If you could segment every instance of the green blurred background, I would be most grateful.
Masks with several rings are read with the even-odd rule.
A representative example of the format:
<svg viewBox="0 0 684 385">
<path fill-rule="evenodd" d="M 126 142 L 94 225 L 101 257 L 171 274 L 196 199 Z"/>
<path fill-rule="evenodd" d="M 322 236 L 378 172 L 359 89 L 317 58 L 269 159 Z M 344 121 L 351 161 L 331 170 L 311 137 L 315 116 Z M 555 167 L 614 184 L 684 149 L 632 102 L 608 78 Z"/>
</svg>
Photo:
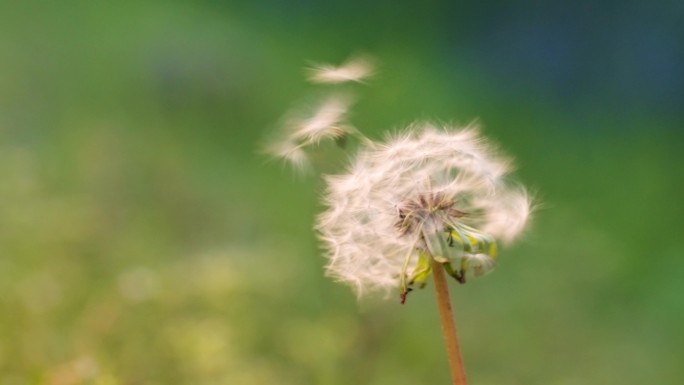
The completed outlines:
<svg viewBox="0 0 684 385">
<path fill-rule="evenodd" d="M 472 384 L 680 384 L 684 376 L 684 312 L 683 191 L 684 9 L 681 2 L 507 2 L 372 2 L 71 1 L 37 2 L 0 1 L 0 384 L 447 384 L 449 375 L 431 289 L 414 293 L 404 307 L 394 298 L 357 301 L 350 290 L 323 277 L 324 262 L 311 228 L 322 186 L 315 178 L 300 178 L 258 154 L 258 147 L 286 110 L 311 93 L 301 70 L 312 61 L 338 63 L 357 51 L 373 54 L 379 64 L 378 75 L 365 87 L 353 121 L 373 138 L 421 118 L 465 124 L 479 118 L 486 133 L 518 160 L 518 179 L 535 190 L 542 204 L 524 241 L 504 250 L 496 273 L 452 290 L 468 375 Z"/>
</svg>

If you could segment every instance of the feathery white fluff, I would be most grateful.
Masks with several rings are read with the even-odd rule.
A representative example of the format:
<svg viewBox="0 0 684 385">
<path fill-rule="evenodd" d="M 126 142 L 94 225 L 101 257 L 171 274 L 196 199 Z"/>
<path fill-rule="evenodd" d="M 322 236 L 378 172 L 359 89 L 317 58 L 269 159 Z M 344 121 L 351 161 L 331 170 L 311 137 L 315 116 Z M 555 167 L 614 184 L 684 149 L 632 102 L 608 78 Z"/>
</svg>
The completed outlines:
<svg viewBox="0 0 684 385">
<path fill-rule="evenodd" d="M 316 65 L 308 69 L 308 80 L 314 83 L 333 84 L 347 82 L 360 82 L 373 74 L 373 65 L 371 60 L 366 57 L 355 57 L 350 59 L 346 62 L 339 66 L 335 66 L 327 64 Z"/>
<path fill-rule="evenodd" d="M 355 156 L 346 173 L 327 177 L 327 189 L 324 198 L 327 209 L 318 218 L 316 226 L 327 253 L 328 260 L 327 271 L 328 275 L 353 287 L 358 294 L 398 287 L 404 276 L 418 265 L 420 252 L 430 252 L 434 258 L 471 275 L 480 275 L 494 268 L 497 240 L 510 241 L 521 232 L 529 215 L 530 201 L 524 189 L 509 184 L 503 179 L 510 170 L 510 162 L 497 154 L 494 147 L 489 144 L 473 129 L 438 128 L 428 124 L 420 124 L 381 143 L 366 144 Z M 462 240 L 452 246 L 454 237 Z"/>
</svg>

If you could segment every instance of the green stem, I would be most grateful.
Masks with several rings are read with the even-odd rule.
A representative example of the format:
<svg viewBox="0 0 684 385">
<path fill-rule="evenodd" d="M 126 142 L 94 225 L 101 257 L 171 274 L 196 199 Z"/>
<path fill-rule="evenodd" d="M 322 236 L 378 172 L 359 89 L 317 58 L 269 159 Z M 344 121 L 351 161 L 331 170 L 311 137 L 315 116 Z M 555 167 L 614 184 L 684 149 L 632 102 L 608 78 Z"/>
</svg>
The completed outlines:
<svg viewBox="0 0 684 385">
<path fill-rule="evenodd" d="M 460 351 L 456 327 L 453 316 L 446 277 L 443 265 L 435 260 L 434 258 L 430 257 L 431 261 L 441 325 L 447 350 L 449 364 L 454 385 L 467 385 L 464 366 Z"/>
</svg>

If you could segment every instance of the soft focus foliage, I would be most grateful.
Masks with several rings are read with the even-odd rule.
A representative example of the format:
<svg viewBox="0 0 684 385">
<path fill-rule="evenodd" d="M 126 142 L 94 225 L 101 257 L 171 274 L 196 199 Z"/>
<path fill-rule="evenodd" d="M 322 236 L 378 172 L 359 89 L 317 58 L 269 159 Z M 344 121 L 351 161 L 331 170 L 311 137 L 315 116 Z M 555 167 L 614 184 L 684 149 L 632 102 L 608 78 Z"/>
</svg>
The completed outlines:
<svg viewBox="0 0 684 385">
<path fill-rule="evenodd" d="M 542 207 L 527 238 L 511 246 L 492 275 L 452 289 L 468 376 L 473 384 L 674 384 L 684 378 L 684 300 L 684 256 L 680 243 L 684 206 L 679 203 L 684 185 L 681 124 L 683 99 L 681 6 L 677 3 L 545 3 L 537 9 L 525 3 L 436 3 L 428 7 L 408 2 L 386 8 L 375 2 L 192 2 L 159 1 L 109 2 L 0 1 L 0 318 L 0 384 L 416 384 L 449 382 L 434 304 L 429 296 L 402 306 L 392 301 L 357 303 L 351 291 L 323 277 L 325 262 L 311 229 L 322 187 L 308 178 L 294 184 L 292 174 L 264 161 L 255 149 L 291 102 L 310 88 L 296 74 L 312 62 L 343 62 L 353 52 L 371 52 L 380 64 L 353 119 L 365 122 L 371 138 L 419 119 L 450 117 L 459 126 L 482 117 L 483 132 L 516 157 L 518 179 L 541 192 Z"/>
</svg>

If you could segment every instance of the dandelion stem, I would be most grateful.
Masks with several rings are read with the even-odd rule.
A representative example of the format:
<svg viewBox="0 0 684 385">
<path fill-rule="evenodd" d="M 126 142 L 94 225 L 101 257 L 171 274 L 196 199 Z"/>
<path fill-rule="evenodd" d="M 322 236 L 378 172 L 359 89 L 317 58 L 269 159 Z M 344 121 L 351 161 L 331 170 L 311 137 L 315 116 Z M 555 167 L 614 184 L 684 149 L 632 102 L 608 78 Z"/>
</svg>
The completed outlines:
<svg viewBox="0 0 684 385">
<path fill-rule="evenodd" d="M 464 366 L 460 351 L 456 327 L 454 320 L 445 272 L 443 265 L 431 257 L 431 261 L 438 306 L 440 315 L 440 320 L 447 350 L 449 364 L 454 385 L 467 385 Z"/>
</svg>

